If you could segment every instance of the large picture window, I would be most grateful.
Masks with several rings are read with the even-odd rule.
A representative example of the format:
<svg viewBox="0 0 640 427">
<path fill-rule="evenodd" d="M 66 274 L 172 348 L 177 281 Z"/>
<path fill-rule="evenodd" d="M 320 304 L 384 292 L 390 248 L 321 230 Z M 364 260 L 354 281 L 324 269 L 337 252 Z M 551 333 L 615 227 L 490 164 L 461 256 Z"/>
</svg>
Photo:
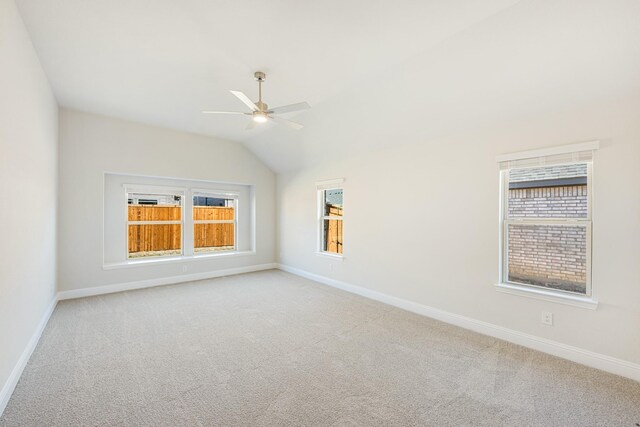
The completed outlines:
<svg viewBox="0 0 640 427">
<path fill-rule="evenodd" d="M 591 181 L 592 171 L 591 152 L 508 162 L 501 164 L 503 197 L 502 216 L 502 282 L 523 287 L 541 288 L 563 294 L 591 296 L 591 236 L 592 232 L 591 211 Z"/>
</svg>

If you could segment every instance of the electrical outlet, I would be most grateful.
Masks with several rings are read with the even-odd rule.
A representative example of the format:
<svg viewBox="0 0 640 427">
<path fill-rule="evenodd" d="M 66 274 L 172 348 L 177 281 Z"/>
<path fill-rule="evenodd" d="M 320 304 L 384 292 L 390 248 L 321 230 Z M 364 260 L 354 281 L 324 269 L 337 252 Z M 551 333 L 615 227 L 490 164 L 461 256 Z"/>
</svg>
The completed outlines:
<svg viewBox="0 0 640 427">
<path fill-rule="evenodd" d="M 182 266 L 182 272 L 185 273 L 186 273 L 188 269 L 187 266 Z"/>
<path fill-rule="evenodd" d="M 553 314 L 550 312 L 542 312 L 541 317 L 541 323 L 545 325 L 552 326 L 553 324 Z"/>
</svg>

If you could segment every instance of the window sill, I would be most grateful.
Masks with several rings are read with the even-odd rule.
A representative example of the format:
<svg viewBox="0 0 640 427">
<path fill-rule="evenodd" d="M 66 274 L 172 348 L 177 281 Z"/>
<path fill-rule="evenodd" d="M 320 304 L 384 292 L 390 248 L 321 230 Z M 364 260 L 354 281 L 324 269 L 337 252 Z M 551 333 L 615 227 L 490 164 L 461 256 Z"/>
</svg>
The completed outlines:
<svg viewBox="0 0 640 427">
<path fill-rule="evenodd" d="M 255 251 L 233 251 L 235 252 L 213 253 L 198 254 L 189 256 L 167 257 L 152 259 L 129 260 L 129 261 L 114 263 L 107 263 L 103 264 L 103 270 L 108 270 L 125 268 L 144 267 L 156 265 L 210 260 L 220 258 L 247 256 L 257 255 Z"/>
<path fill-rule="evenodd" d="M 315 253 L 316 255 L 330 258 L 334 259 L 341 260 L 341 261 L 345 259 L 343 255 L 339 254 L 335 254 L 327 252 L 321 252 L 319 251 Z"/>
<path fill-rule="evenodd" d="M 526 297 L 541 300 L 594 310 L 598 308 L 598 302 L 590 297 L 566 294 L 561 294 L 557 292 L 541 289 L 537 289 L 505 283 L 495 285 L 496 290 L 504 293 Z"/>
</svg>

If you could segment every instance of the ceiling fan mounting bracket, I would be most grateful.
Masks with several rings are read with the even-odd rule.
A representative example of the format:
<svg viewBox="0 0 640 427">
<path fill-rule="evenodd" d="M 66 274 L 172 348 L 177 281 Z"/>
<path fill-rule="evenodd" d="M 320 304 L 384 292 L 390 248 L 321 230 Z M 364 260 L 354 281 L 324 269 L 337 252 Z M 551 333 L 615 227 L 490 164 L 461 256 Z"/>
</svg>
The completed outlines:
<svg viewBox="0 0 640 427">
<path fill-rule="evenodd" d="M 254 74 L 255 79 L 259 82 L 262 82 L 266 80 L 266 75 L 265 73 L 260 71 L 256 71 Z"/>
</svg>

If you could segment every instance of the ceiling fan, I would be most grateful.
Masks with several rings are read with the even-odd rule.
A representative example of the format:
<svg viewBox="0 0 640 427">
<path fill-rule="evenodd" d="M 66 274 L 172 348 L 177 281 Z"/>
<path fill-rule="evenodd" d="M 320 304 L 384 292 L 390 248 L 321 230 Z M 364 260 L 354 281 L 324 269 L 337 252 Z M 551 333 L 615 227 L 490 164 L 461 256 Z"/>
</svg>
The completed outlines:
<svg viewBox="0 0 640 427">
<path fill-rule="evenodd" d="M 270 120 L 296 130 L 303 128 L 303 125 L 277 116 L 279 114 L 309 109 L 310 105 L 306 102 L 297 103 L 274 108 L 269 108 L 267 104 L 262 101 L 262 84 L 266 78 L 266 73 L 258 71 L 253 74 L 259 84 L 259 100 L 255 103 L 250 100 L 243 92 L 231 90 L 230 92 L 251 109 L 251 112 L 213 111 L 205 110 L 201 113 L 208 114 L 239 114 L 252 116 L 252 119 L 246 128 L 248 130 L 253 129 L 256 123 L 264 123 Z"/>
</svg>

